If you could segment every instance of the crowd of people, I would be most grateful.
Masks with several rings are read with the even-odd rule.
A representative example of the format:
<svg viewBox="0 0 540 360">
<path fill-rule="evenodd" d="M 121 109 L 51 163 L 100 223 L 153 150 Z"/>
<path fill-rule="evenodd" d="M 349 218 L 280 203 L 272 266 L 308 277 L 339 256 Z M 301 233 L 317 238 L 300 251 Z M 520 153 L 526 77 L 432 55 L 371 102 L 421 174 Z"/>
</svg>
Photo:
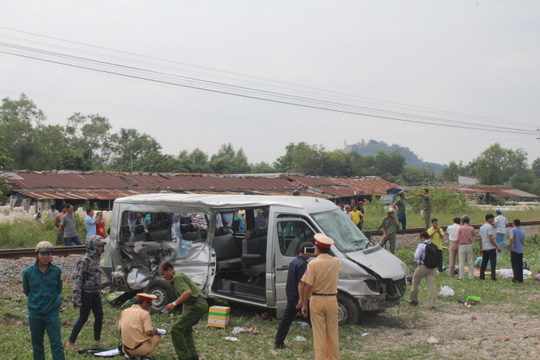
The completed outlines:
<svg viewBox="0 0 540 360">
<path fill-rule="evenodd" d="M 23 272 L 23 289 L 28 298 L 28 312 L 34 359 L 45 359 L 44 334 L 47 330 L 54 360 L 65 360 L 65 349 L 82 349 L 75 343 L 91 312 L 94 316 L 94 346 L 100 346 L 103 321 L 103 311 L 100 291 L 104 285 L 101 281 L 101 268 L 110 270 L 105 272 L 109 281 L 112 264 L 107 263 L 105 224 L 101 211 L 94 218 L 94 210 L 88 210 L 85 221 L 87 233 L 86 254 L 78 261 L 72 300 L 74 307 L 79 309 L 79 317 L 64 348 L 61 338 L 60 308 L 63 283 L 61 269 L 52 263 L 53 245 L 45 240 L 36 245 L 36 263 Z M 491 280 L 496 281 L 497 254 L 505 248 L 509 249 L 515 282 L 523 282 L 523 254 L 525 234 L 521 228 L 519 219 L 514 220 L 509 243 L 505 242 L 507 220 L 498 208 L 497 216 L 486 214 L 484 223 L 477 233 L 470 223 L 470 217 L 466 215 L 454 219 L 444 232 L 436 218 L 431 218 L 431 200 L 426 188 L 422 194 L 425 219 L 429 219 L 429 227 L 420 233 L 420 241 L 413 256 L 418 264 L 412 279 L 412 288 L 408 302 L 417 306 L 421 279 L 426 279 L 430 308 L 436 308 L 435 275 L 443 270 L 443 240 L 447 239 L 450 245 L 448 275 L 455 276 L 455 260 L 458 259 L 458 280 L 465 280 L 465 263 L 469 265 L 469 278 L 474 279 L 473 240 L 479 238 L 481 260 L 479 280 L 484 280 L 489 265 Z M 337 283 L 343 265 L 339 258 L 329 255 L 333 240 L 323 234 L 314 234 L 315 244 L 308 242 L 300 244 L 297 258 L 290 263 L 286 288 L 287 306 L 278 328 L 274 344 L 277 349 L 285 347 L 285 339 L 295 316 L 300 312 L 312 326 L 316 359 L 339 359 L 339 341 Z M 163 261 L 157 269 L 162 279 L 171 283 L 175 291 L 176 299 L 164 307 L 169 312 L 181 306 L 183 311 L 172 326 L 170 332 L 175 352 L 179 359 L 199 360 L 192 329 L 208 311 L 207 301 L 196 283 L 184 273 L 175 270 L 170 262 Z M 136 304 L 122 312 L 118 325 L 122 340 L 121 351 L 129 357 L 147 359 L 162 340 L 157 330 L 152 324 L 148 310 L 156 296 L 142 293 L 138 295 Z M 387 215 L 382 222 L 383 238 L 380 245 L 385 246 L 388 242 L 391 253 L 395 252 L 397 229 L 406 227 L 405 195 L 401 193 L 398 201 L 387 209 Z M 73 205 L 64 205 L 61 212 L 51 214 L 58 226 L 58 236 L 63 238 L 66 245 L 81 243 L 74 229 Z M 363 202 L 351 206 L 340 206 L 360 230 L 364 226 L 364 213 Z M 262 211 L 257 211 L 256 223 L 257 227 L 267 227 L 267 222 Z M 243 227 L 243 212 L 237 212 L 234 217 Z M 317 259 L 307 262 L 314 255 Z"/>
</svg>

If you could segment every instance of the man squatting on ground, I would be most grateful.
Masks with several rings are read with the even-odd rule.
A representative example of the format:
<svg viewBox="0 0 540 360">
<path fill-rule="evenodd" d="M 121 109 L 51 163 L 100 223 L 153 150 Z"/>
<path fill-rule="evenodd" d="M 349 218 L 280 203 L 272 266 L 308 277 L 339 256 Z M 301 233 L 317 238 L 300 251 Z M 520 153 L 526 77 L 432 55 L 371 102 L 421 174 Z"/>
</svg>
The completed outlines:
<svg viewBox="0 0 540 360">
<path fill-rule="evenodd" d="M 195 360 L 199 359 L 194 340 L 192 327 L 198 323 L 201 318 L 208 312 L 208 304 L 204 297 L 202 292 L 198 287 L 196 283 L 185 274 L 181 272 L 175 271 L 171 263 L 167 261 L 161 263 L 158 269 L 159 275 L 172 283 L 178 298 L 164 308 L 168 311 L 173 311 L 178 305 L 183 305 L 183 310 L 182 314 L 176 322 L 172 325 L 171 332 L 172 342 L 179 360 Z"/>
<path fill-rule="evenodd" d="M 339 274 L 342 270 L 342 262 L 336 257 L 329 255 L 331 245 L 335 243 L 332 239 L 318 232 L 314 237 L 316 241 L 315 259 L 309 262 L 306 272 L 301 280 L 304 284 L 304 292 L 301 296 L 302 308 L 302 313 L 306 318 L 308 315 L 308 300 L 311 294 L 311 300 L 309 306 L 309 312 L 311 319 L 313 334 L 313 339 L 315 350 L 315 355 L 317 360 L 329 359 L 333 360 L 340 358 L 339 349 L 339 333 L 338 316 L 337 285 Z"/>
<path fill-rule="evenodd" d="M 307 260 L 313 255 L 305 253 L 305 248 L 312 248 L 313 244 L 309 242 L 302 242 L 299 247 L 299 255 L 289 264 L 286 288 L 287 301 L 287 305 L 277 331 L 275 342 L 274 344 L 276 348 L 283 348 L 285 339 L 296 314 L 302 308 L 302 304 L 300 301 L 300 293 L 303 293 L 304 289 L 304 284 L 301 280 L 307 269 Z"/>
<path fill-rule="evenodd" d="M 44 341 L 44 336 L 45 330 L 47 331 L 51 348 L 53 360 L 65 360 L 65 356 L 61 336 L 61 325 L 59 313 L 61 305 L 61 295 L 63 284 L 62 272 L 60 268 L 52 263 L 53 245 L 47 241 L 42 241 L 37 244 L 35 252 L 36 254 L 36 262 L 24 270 L 22 282 L 24 294 L 27 296 L 28 318 L 30 328 L 34 360 L 45 360 Z"/>
<path fill-rule="evenodd" d="M 152 326 L 150 315 L 148 311 L 152 304 L 152 301 L 157 298 L 155 295 L 140 293 L 139 292 L 137 302 L 128 309 L 123 310 L 119 321 L 118 328 L 121 332 L 122 342 L 122 349 L 124 353 L 131 357 L 137 356 L 141 356 L 143 360 L 150 356 L 157 346 L 161 341 L 161 336 L 157 334 L 158 330 Z"/>
</svg>

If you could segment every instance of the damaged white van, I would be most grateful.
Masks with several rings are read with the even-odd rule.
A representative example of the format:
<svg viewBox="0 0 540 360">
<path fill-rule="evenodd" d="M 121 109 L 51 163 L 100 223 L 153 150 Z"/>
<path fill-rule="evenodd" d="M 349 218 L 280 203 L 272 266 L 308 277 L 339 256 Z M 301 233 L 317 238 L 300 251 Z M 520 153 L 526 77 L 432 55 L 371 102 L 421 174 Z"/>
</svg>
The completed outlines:
<svg viewBox="0 0 540 360">
<path fill-rule="evenodd" d="M 340 258 L 344 266 L 338 284 L 339 324 L 356 324 L 362 311 L 377 311 L 396 306 L 405 292 L 407 267 L 401 260 L 377 245 L 368 247 L 369 240 L 331 201 L 312 197 L 290 196 L 214 195 L 182 194 L 149 194 L 116 199 L 114 204 L 110 238 L 114 265 L 113 278 L 116 286 L 127 293 L 117 301 L 116 305 L 141 291 L 157 295 L 153 310 L 158 311 L 175 298 L 173 287 L 157 275 L 157 267 L 162 260 L 170 261 L 176 269 L 189 275 L 199 286 L 208 298 L 216 298 L 275 310 L 280 318 L 287 302 L 285 291 L 288 265 L 299 253 L 298 245 L 306 240 L 314 243 L 314 233 L 322 232 L 335 241 L 330 253 Z"/>
</svg>

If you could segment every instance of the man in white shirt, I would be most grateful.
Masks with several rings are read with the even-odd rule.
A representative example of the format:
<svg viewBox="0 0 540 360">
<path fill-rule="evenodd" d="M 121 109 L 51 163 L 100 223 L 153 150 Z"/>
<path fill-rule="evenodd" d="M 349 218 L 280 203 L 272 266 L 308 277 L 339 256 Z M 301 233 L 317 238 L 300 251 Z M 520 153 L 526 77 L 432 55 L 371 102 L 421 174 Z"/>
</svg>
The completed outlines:
<svg viewBox="0 0 540 360">
<path fill-rule="evenodd" d="M 412 305 L 418 305 L 418 299 L 420 283 L 423 278 L 426 278 L 427 290 L 428 288 L 429 305 L 431 309 L 435 309 L 435 304 L 437 296 L 435 284 L 435 268 L 430 268 L 425 265 L 424 262 L 426 255 L 426 246 L 431 243 L 429 234 L 424 230 L 420 235 L 421 242 L 417 247 L 414 257 L 418 264 L 418 266 L 413 275 L 412 288 L 410 295 L 410 299 L 406 301 Z"/>
<path fill-rule="evenodd" d="M 482 254 L 482 259 L 480 275 L 480 279 L 483 280 L 485 279 L 485 271 L 487 266 L 488 260 L 491 265 L 491 280 L 496 282 L 496 270 L 497 252 L 501 252 L 500 247 L 496 243 L 494 237 L 494 231 L 493 227 L 494 219 L 494 214 L 488 214 L 485 216 L 486 222 L 481 227 L 479 231 L 480 239 L 480 254 Z"/>
<path fill-rule="evenodd" d="M 505 242 L 506 230 L 506 225 L 508 224 L 508 220 L 502 215 L 502 211 L 501 209 L 497 209 L 496 211 L 497 215 L 495 218 L 496 236 L 496 242 L 498 246 L 502 249 L 505 247 L 508 247 L 508 243 Z"/>
<path fill-rule="evenodd" d="M 453 277 L 455 273 L 454 274 L 455 261 L 457 253 L 456 245 L 457 233 L 460 227 L 461 218 L 457 217 L 453 219 L 454 222 L 455 223 L 447 227 L 446 232 L 448 234 L 448 238 L 450 243 L 450 251 L 449 266 L 448 275 Z"/>
</svg>

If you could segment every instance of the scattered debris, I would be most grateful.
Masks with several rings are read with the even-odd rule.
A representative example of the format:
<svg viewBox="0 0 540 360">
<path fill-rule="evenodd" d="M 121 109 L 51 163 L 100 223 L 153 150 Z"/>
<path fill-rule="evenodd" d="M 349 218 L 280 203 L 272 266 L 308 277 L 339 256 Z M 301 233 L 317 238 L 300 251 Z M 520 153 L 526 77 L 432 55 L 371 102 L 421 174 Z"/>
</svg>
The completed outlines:
<svg viewBox="0 0 540 360">
<path fill-rule="evenodd" d="M 240 340 L 236 337 L 228 336 L 230 337 L 225 337 L 225 340 L 234 342 L 238 342 Z"/>
<path fill-rule="evenodd" d="M 305 341 L 307 340 L 304 336 L 300 335 L 296 336 L 293 339 L 293 341 Z"/>
<path fill-rule="evenodd" d="M 249 333 L 258 334 L 259 332 L 257 328 L 236 327 L 234 327 L 232 331 L 232 334 L 236 334 L 244 332 Z"/>
<path fill-rule="evenodd" d="M 439 344 L 439 342 L 435 337 L 431 336 L 427 339 L 427 342 L 432 345 Z"/>
<path fill-rule="evenodd" d="M 454 296 L 454 290 L 448 286 L 441 286 L 441 289 L 439 295 L 446 296 Z"/>
</svg>

